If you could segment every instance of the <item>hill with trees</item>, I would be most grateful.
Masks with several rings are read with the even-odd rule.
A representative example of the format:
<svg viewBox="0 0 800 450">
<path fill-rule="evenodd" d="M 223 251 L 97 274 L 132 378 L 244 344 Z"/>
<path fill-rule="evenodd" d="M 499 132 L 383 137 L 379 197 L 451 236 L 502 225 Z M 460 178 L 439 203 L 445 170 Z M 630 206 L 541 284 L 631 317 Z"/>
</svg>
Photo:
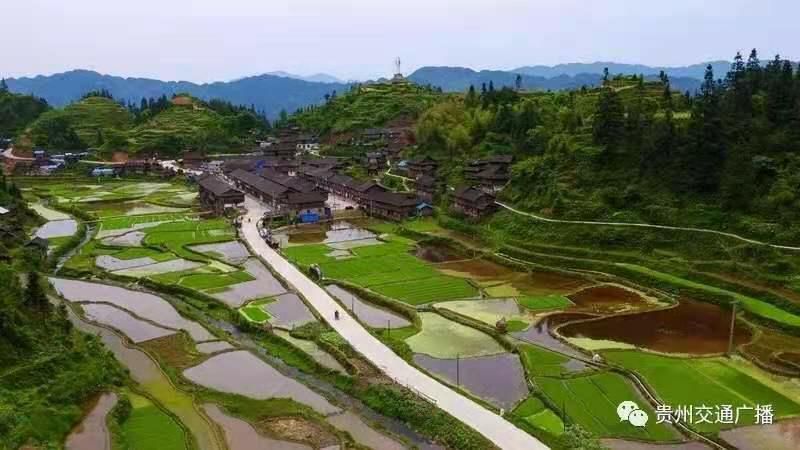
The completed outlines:
<svg viewBox="0 0 800 450">
<path fill-rule="evenodd" d="M 501 197 L 524 209 L 556 217 L 703 226 L 716 229 L 739 230 L 748 235 L 784 242 L 800 242 L 800 229 L 796 228 L 800 183 L 797 176 L 800 155 L 800 73 L 792 62 L 777 57 L 762 65 L 755 50 L 747 59 L 737 55 L 728 74 L 715 74 L 709 65 L 701 89 L 694 95 L 675 93 L 666 74 L 656 82 L 647 82 L 638 77 L 607 77 L 602 88 L 556 93 L 518 93 L 511 89 L 471 89 L 464 97 L 440 103 L 422 115 L 417 128 L 418 151 L 453 161 L 445 171 L 452 181 L 458 181 L 460 166 L 467 159 L 494 153 L 514 153 L 517 157 L 511 180 Z"/>
<path fill-rule="evenodd" d="M 323 105 L 313 105 L 300 109 L 292 116 L 293 120 L 304 128 L 322 134 L 344 132 L 385 125 L 388 121 L 401 117 L 415 118 L 435 103 L 442 97 L 440 92 L 428 86 L 422 86 L 405 82 L 397 83 L 381 83 L 356 85 L 349 91 L 341 95 L 327 96 Z"/>
<path fill-rule="evenodd" d="M 165 96 L 154 99 L 142 99 L 140 104 L 117 102 L 108 91 L 101 90 L 88 93 L 82 99 L 63 108 L 49 110 L 36 119 L 20 136 L 16 146 L 23 149 L 37 147 L 59 150 L 75 150 L 92 148 L 107 152 L 114 151 L 151 151 L 163 154 L 175 154 L 187 149 L 210 150 L 237 150 L 252 144 L 253 137 L 261 134 L 269 128 L 269 122 L 253 110 L 220 100 L 205 102 L 186 95 L 179 95 L 169 99 Z"/>
<path fill-rule="evenodd" d="M 43 113 L 49 109 L 47 102 L 42 99 L 27 95 L 14 94 L 10 92 L 5 80 L 0 80 L 0 137 L 9 137 L 14 136 L 21 132 L 25 127 Z"/>
</svg>

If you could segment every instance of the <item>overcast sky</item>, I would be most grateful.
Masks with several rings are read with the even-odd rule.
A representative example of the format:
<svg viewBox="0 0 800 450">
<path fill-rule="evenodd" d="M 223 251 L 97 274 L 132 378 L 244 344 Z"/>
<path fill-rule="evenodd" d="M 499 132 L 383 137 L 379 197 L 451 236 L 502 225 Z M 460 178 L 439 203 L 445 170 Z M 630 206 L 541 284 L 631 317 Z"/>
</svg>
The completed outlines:
<svg viewBox="0 0 800 450">
<path fill-rule="evenodd" d="M 13 77 L 55 73 L 80 67 L 115 75 L 201 82 L 227 80 L 278 70 L 302 74 L 324 72 L 349 80 L 391 75 L 394 57 L 402 57 L 405 73 L 426 65 L 454 65 L 476 68 L 509 69 L 524 65 L 604 61 L 665 65 L 683 65 L 715 59 L 730 59 L 737 49 L 746 52 L 756 46 L 764 59 L 778 53 L 796 60 L 800 55 L 800 0 L 672 0 L 660 2 L 636 0 L 389 0 L 129 0 L 3 0 L 0 9 L 0 76 Z"/>
</svg>

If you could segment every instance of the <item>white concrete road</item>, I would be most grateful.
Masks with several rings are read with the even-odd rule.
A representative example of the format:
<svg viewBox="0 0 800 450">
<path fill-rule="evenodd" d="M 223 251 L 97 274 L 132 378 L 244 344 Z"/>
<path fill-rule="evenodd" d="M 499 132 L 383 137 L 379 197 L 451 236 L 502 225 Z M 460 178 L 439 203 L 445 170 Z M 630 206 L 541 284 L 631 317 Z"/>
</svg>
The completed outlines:
<svg viewBox="0 0 800 450">
<path fill-rule="evenodd" d="M 496 414 L 486 409 L 477 403 L 463 396 L 412 366 L 398 356 L 373 336 L 354 319 L 323 289 L 265 243 L 259 235 L 256 224 L 262 213 L 262 207 L 254 200 L 248 197 L 246 204 L 248 211 L 247 217 L 251 220 L 245 220 L 242 225 L 242 235 L 252 249 L 256 252 L 277 272 L 293 285 L 344 339 L 365 357 L 371 361 L 389 377 L 432 401 L 440 408 L 476 430 L 502 449 L 525 450 L 547 449 L 547 446 Z M 340 310 L 340 320 L 333 320 L 334 314 L 336 310 Z"/>
</svg>

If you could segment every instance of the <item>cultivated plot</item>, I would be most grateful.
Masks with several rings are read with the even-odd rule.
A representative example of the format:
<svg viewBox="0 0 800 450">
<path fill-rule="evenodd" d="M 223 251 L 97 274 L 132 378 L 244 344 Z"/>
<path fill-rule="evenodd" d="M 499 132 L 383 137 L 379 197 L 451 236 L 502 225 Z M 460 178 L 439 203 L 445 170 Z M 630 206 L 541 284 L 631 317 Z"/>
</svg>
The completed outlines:
<svg viewBox="0 0 800 450">
<path fill-rule="evenodd" d="M 419 314 L 422 324 L 422 331 L 405 340 L 415 353 L 420 353 L 437 358 L 446 359 L 461 357 L 484 356 L 505 353 L 505 349 L 490 336 L 477 330 L 446 319 L 435 313 L 424 312 Z"/>
<path fill-rule="evenodd" d="M 271 366 L 267 364 L 248 351 L 233 351 L 214 356 L 197 366 L 187 369 L 183 373 L 186 378 L 199 385 L 223 392 L 241 395 L 260 400 L 271 398 L 290 398 L 300 403 L 306 404 L 321 414 L 326 415 L 341 412 L 338 408 L 330 404 L 325 398 L 296 381 L 283 375 Z"/>
</svg>

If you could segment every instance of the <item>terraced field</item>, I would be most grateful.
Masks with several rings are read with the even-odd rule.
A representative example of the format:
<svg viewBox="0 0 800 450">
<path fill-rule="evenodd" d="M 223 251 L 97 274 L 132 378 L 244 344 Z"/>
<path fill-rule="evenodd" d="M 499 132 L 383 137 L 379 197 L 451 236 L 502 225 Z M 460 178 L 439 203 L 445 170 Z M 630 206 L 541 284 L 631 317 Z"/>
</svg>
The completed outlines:
<svg viewBox="0 0 800 450">
<path fill-rule="evenodd" d="M 545 406 L 543 402 L 537 397 L 532 396 L 523 401 L 513 412 L 514 415 L 521 418 L 530 425 L 555 435 L 561 435 L 564 431 L 564 424 L 561 418 L 554 412 Z"/>
<path fill-rule="evenodd" d="M 794 400 L 736 369 L 720 358 L 687 359 L 673 358 L 635 351 L 608 351 L 603 354 L 607 360 L 631 370 L 641 375 L 663 401 L 675 409 L 681 406 L 722 405 L 731 405 L 735 408 L 743 406 L 754 408 L 758 405 L 772 405 L 776 419 L 800 414 L 800 405 Z M 733 426 L 716 423 L 695 423 L 694 426 L 701 431 L 714 432 Z M 742 410 L 738 425 L 742 426 L 755 424 L 754 410 Z"/>
<path fill-rule="evenodd" d="M 298 265 L 305 266 L 316 264 L 320 266 L 326 278 L 348 281 L 376 292 L 412 305 L 418 305 L 438 301 L 473 297 L 477 296 L 477 290 L 466 280 L 441 274 L 431 265 L 410 254 L 413 242 L 407 239 L 391 236 L 385 236 L 388 242 L 354 248 L 348 250 L 352 257 L 340 259 L 330 255 L 333 249 L 325 244 L 302 245 L 289 247 L 284 250 L 287 257 Z"/>
<path fill-rule="evenodd" d="M 619 375 L 609 372 L 604 372 L 593 375 L 564 379 L 545 377 L 535 377 L 535 383 L 549 400 L 572 420 L 597 436 L 604 437 L 622 437 L 653 441 L 666 441 L 679 439 L 678 433 L 664 424 L 658 424 L 656 420 L 649 420 L 645 428 L 637 428 L 626 422 L 621 422 L 617 414 L 617 406 L 624 401 L 633 401 L 652 418 L 656 417 L 655 411 L 634 389 L 632 385 Z"/>
<path fill-rule="evenodd" d="M 130 398 L 133 409 L 130 416 L 122 425 L 122 435 L 126 448 L 133 450 L 182 450 L 187 449 L 186 440 L 183 430 L 173 419 L 145 397 L 131 394 Z"/>
</svg>

